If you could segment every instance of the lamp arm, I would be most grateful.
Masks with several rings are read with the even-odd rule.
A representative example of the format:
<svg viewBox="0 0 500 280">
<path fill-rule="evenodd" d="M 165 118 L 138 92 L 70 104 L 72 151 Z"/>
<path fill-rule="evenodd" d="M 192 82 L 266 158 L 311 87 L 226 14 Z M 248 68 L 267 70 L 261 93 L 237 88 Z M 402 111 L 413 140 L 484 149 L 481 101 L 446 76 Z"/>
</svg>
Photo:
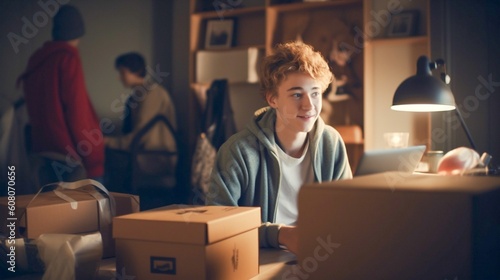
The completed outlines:
<svg viewBox="0 0 500 280">
<path fill-rule="evenodd" d="M 472 149 L 477 150 L 476 146 L 469 129 L 465 122 L 465 121 L 458 107 L 459 106 L 455 106 L 455 112 L 467 137 L 471 146 Z M 441 76 L 442 81 L 447 85 L 449 85 L 450 81 L 450 79 L 446 71 L 446 64 L 444 60 L 442 59 L 438 59 L 434 62 L 431 62 L 429 66 L 430 66 L 431 69 L 443 68 L 443 71 L 440 76 Z"/>
<path fill-rule="evenodd" d="M 458 118 L 465 133 L 470 143 L 471 147 L 473 150 L 477 150 L 476 147 L 475 143 L 469 130 L 457 105 L 455 111 L 455 112 Z"/>
</svg>

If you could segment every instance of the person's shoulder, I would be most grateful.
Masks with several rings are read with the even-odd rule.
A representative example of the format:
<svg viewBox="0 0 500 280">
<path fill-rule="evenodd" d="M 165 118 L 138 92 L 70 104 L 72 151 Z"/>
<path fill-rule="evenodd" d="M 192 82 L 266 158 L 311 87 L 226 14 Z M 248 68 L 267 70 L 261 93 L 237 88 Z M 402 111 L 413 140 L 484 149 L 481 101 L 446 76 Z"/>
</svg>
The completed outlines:
<svg viewBox="0 0 500 280">
<path fill-rule="evenodd" d="M 165 100 L 170 102 L 171 101 L 171 97 L 167 89 L 165 88 L 161 85 L 155 82 L 156 83 L 151 83 L 147 85 L 146 84 L 146 89 L 147 89 L 150 95 L 154 96 L 159 99 Z"/>
<path fill-rule="evenodd" d="M 66 43 L 62 42 L 48 42 L 39 50 L 43 53 L 48 56 L 62 57 L 73 58 L 79 59 L 80 55 L 78 49 Z"/>
<path fill-rule="evenodd" d="M 162 94 L 167 93 L 166 89 L 161 85 L 155 82 L 151 82 L 148 80 L 147 79 L 143 86 L 150 94 Z"/>
<path fill-rule="evenodd" d="M 332 160 L 336 160 L 341 157 L 346 157 L 347 155 L 345 149 L 345 144 L 343 139 L 340 134 L 336 129 L 329 125 L 325 125 L 323 132 L 321 136 L 320 147 L 319 147 L 323 152 L 323 156 L 326 162 L 332 162 Z"/>
<path fill-rule="evenodd" d="M 81 60 L 80 56 L 78 52 L 70 48 L 62 48 L 50 55 L 52 58 L 62 65 L 62 67 L 76 67 L 81 66 Z"/>
<path fill-rule="evenodd" d="M 325 124 L 323 132 L 321 136 L 325 139 L 333 142 L 337 142 L 340 140 L 342 140 L 342 138 L 339 132 L 333 127 Z"/>
<path fill-rule="evenodd" d="M 229 152 L 239 154 L 258 153 L 258 140 L 256 136 L 246 128 L 234 134 L 218 149 L 224 152 Z"/>
</svg>

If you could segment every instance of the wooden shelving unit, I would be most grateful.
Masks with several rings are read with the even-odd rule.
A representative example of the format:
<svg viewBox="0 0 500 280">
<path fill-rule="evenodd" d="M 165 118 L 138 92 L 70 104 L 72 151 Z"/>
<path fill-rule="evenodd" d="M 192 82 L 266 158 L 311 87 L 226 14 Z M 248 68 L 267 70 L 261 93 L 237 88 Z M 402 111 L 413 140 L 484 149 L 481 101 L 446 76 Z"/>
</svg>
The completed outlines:
<svg viewBox="0 0 500 280">
<path fill-rule="evenodd" d="M 317 11 L 331 10 L 354 5 L 361 7 L 363 0 L 333 0 L 321 2 L 304 2 L 296 1 L 278 0 L 252 0 L 227 2 L 225 6 L 217 6 L 209 5 L 214 1 L 198 0 L 190 0 L 191 4 L 190 49 L 191 53 L 190 68 L 190 81 L 195 82 L 194 69 L 195 63 L 194 58 L 197 51 L 204 49 L 204 39 L 207 20 L 226 19 L 236 19 L 236 42 L 232 48 L 237 49 L 252 47 L 266 48 L 266 54 L 271 52 L 274 45 L 282 41 L 276 38 L 283 31 L 278 28 L 281 19 L 288 14 L 301 13 L 311 13 Z M 229 3 L 239 4 L 231 7 Z"/>
<path fill-rule="evenodd" d="M 333 0 L 321 2 L 307 2 L 284 0 L 252 0 L 225 2 L 240 4 L 235 6 L 226 6 L 225 10 L 216 10 L 212 4 L 216 2 L 203 0 L 190 0 L 191 6 L 190 25 L 190 82 L 195 83 L 196 53 L 204 48 L 206 24 L 208 20 L 226 19 L 230 18 L 236 21 L 235 31 L 236 37 L 232 49 L 241 49 L 251 47 L 265 48 L 266 53 L 271 53 L 275 44 L 285 41 L 294 40 L 294 32 L 310 37 L 317 32 L 319 38 L 313 44 L 326 58 L 329 46 L 323 42 L 328 40 L 329 21 L 332 17 L 359 16 L 359 28 L 366 33 L 367 23 L 374 20 L 372 13 L 385 8 L 391 0 Z M 408 75 L 414 72 L 416 56 L 430 53 L 428 14 L 428 0 L 413 0 L 409 5 L 404 1 L 405 9 L 416 9 L 421 11 L 421 24 L 417 36 L 401 38 L 386 38 L 384 33 L 365 40 L 363 46 L 359 48 L 361 55 L 361 62 L 354 66 L 361 69 L 361 79 L 363 86 L 362 95 L 357 97 L 365 106 L 360 109 L 363 132 L 368 144 L 364 148 L 378 148 L 380 141 L 376 140 L 389 128 L 379 123 L 384 122 L 390 127 L 390 120 L 378 117 L 379 113 L 392 115 L 390 104 L 380 103 L 381 99 L 388 99 L 393 93 L 390 87 L 380 85 L 400 83 L 401 74 Z M 400 125 L 407 125 L 410 132 L 415 135 L 415 143 L 429 142 L 429 125 L 427 116 L 409 116 Z M 315 24 L 326 22 L 321 28 L 300 29 L 315 20 Z M 193 104 L 192 119 L 195 123 L 199 116 L 196 108 Z M 387 50 L 393 48 L 398 50 L 395 57 L 391 57 Z M 194 94 L 190 94 L 188 100 L 194 104 Z M 388 67 L 387 63 L 394 63 L 395 68 Z M 385 61 L 386 68 L 382 65 L 380 61 Z M 406 63 L 401 64 L 401 59 L 405 59 Z M 195 139 L 197 135 L 192 135 L 191 139 Z M 391 75 L 396 70 L 398 75 Z M 305 38 L 305 42 L 311 42 Z M 395 129 L 401 128 L 396 125 Z M 360 154 L 359 149 L 356 154 Z M 389 69 L 387 73 L 383 72 Z"/>
<path fill-rule="evenodd" d="M 345 5 L 361 3 L 363 0 L 337 0 L 335 1 L 311 2 L 300 2 L 294 3 L 276 4 L 272 4 L 268 6 L 268 8 L 277 11 L 282 12 L 301 11 L 305 11 L 313 9 L 321 9 L 341 6 L 345 6 Z"/>
<path fill-rule="evenodd" d="M 365 101 L 364 113 L 365 123 L 364 133 L 365 137 L 365 149 L 379 149 L 386 148 L 383 134 L 387 132 L 410 132 L 409 145 L 425 144 L 430 148 L 430 113 L 395 112 L 390 109 L 394 92 L 399 84 L 408 77 L 415 74 L 417 58 L 421 55 L 430 55 L 430 47 L 429 0 L 414 0 L 410 2 L 401 2 L 401 10 L 417 10 L 420 14 L 416 36 L 406 37 L 388 37 L 383 33 L 366 40 L 364 46 L 364 81 L 365 89 L 364 93 Z M 365 22 L 377 22 L 372 13 L 388 7 L 389 0 L 364 0 L 363 5 Z M 364 33 L 369 33 L 368 25 L 365 25 Z"/>
<path fill-rule="evenodd" d="M 389 45 L 391 44 L 396 45 L 400 45 L 404 46 L 405 45 L 420 44 L 422 43 L 427 44 L 429 39 L 428 36 L 411 36 L 410 37 L 406 37 L 384 38 L 374 38 L 370 40 L 366 40 L 364 44 L 379 45 Z"/>
<path fill-rule="evenodd" d="M 192 16 L 196 17 L 205 18 L 216 18 L 220 16 L 221 15 L 223 15 L 223 17 L 233 17 L 237 16 L 250 14 L 255 13 L 265 12 L 265 7 L 248 7 L 244 8 L 233 8 L 230 10 L 218 12 L 219 11 L 211 11 L 197 12 L 192 14 Z"/>
</svg>

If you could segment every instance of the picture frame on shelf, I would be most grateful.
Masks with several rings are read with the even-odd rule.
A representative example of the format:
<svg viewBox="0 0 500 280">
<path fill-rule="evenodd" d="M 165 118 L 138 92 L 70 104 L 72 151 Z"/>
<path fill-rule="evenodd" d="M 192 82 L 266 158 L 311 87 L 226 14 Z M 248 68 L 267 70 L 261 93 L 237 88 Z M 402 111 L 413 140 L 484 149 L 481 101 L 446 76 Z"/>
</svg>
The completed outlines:
<svg viewBox="0 0 500 280">
<path fill-rule="evenodd" d="M 401 13 L 393 15 L 390 23 L 388 27 L 387 36 L 390 37 L 405 37 L 412 36 L 416 34 L 418 22 L 419 12 L 412 10 L 402 11 Z"/>
<path fill-rule="evenodd" d="M 222 20 L 216 19 L 208 20 L 206 29 L 205 42 L 205 49 L 226 49 L 232 47 L 233 38 L 234 34 L 234 30 L 235 20 L 233 19 L 226 19 Z"/>
</svg>

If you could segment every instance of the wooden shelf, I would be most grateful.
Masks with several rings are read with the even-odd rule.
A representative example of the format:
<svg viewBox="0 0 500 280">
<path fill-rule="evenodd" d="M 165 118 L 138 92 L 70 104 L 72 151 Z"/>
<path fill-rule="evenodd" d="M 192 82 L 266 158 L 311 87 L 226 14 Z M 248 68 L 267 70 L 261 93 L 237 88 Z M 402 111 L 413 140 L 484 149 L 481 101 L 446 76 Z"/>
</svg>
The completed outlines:
<svg viewBox="0 0 500 280">
<path fill-rule="evenodd" d="M 363 51 L 364 59 L 364 130 L 365 150 L 384 149 L 387 145 L 382 133 L 395 131 L 410 132 L 409 142 L 413 145 L 426 144 L 429 148 L 431 144 L 431 135 L 430 114 L 401 113 L 389 109 L 393 99 L 394 92 L 400 83 L 410 76 L 415 75 L 416 63 L 419 56 L 423 55 L 430 56 L 430 4 L 430 0 L 412 0 L 401 3 L 404 10 L 416 10 L 420 11 L 417 26 L 417 35 L 405 37 L 386 37 L 378 33 L 381 37 L 366 38 Z M 379 13 L 387 9 L 393 0 L 364 0 L 364 33 L 369 34 L 377 30 L 367 24 L 371 22 L 378 22 L 381 33 L 387 31 L 390 23 L 384 25 L 374 17 L 374 12 Z"/>
<path fill-rule="evenodd" d="M 197 51 L 207 51 L 222 52 L 236 50 L 242 50 L 252 48 L 256 48 L 264 50 L 265 49 L 265 45 L 245 45 L 241 46 L 234 46 L 229 48 L 219 49 L 208 49 L 202 48 L 204 49 L 200 49 Z"/>
<path fill-rule="evenodd" d="M 270 5 L 268 8 L 276 11 L 277 12 L 303 11 L 303 10 L 323 8 L 343 6 L 344 5 L 358 4 L 362 4 L 362 0 L 331 0 L 333 1 L 315 2 L 303 2 L 287 4 L 280 4 Z"/>
<path fill-rule="evenodd" d="M 375 45 L 384 44 L 410 44 L 423 43 L 427 43 L 429 39 L 428 36 L 411 36 L 407 37 L 395 37 L 373 38 L 368 40 L 364 43 Z"/>
<path fill-rule="evenodd" d="M 222 11 L 216 11 L 210 6 L 213 1 L 203 0 L 190 0 L 191 5 L 190 24 L 190 55 L 189 60 L 190 82 L 195 83 L 196 55 L 199 50 L 222 52 L 256 47 L 270 54 L 277 43 L 293 40 L 297 34 L 302 34 L 305 41 L 315 46 L 315 49 L 325 54 L 330 53 L 331 45 L 328 41 L 332 39 L 335 28 L 332 23 L 337 19 L 348 18 L 367 34 L 370 22 L 375 20 L 373 13 L 387 10 L 392 0 L 332 0 L 317 2 L 311 2 L 280 0 L 247 0 L 240 2 L 245 5 Z M 390 128 L 395 123 L 397 129 L 402 131 L 411 130 L 415 139 L 429 139 L 422 121 L 414 119 L 410 115 L 392 118 L 392 113 L 386 105 L 380 105 L 382 98 L 387 98 L 382 104 L 391 104 L 393 88 L 397 86 L 399 80 L 414 73 L 416 54 L 430 54 L 429 0 L 413 0 L 405 2 L 403 9 L 415 9 L 420 11 L 420 21 L 416 33 L 421 35 L 410 37 L 394 37 L 365 39 L 365 46 L 360 47 L 362 57 L 353 64 L 362 83 L 362 89 L 357 91 L 358 101 L 349 103 L 349 109 L 339 108 L 347 112 L 359 112 L 352 115 L 357 119 L 349 118 L 354 123 L 363 123 L 364 147 L 372 149 L 384 144 L 381 134 L 388 126 L 387 131 L 397 131 Z M 205 34 L 208 20 L 223 18 L 236 18 L 233 47 L 226 49 L 205 49 Z M 200 111 L 194 109 L 190 114 L 190 119 L 194 121 L 200 117 Z M 385 63 L 389 58 L 390 64 L 399 65 L 397 69 Z M 192 137 L 193 145 L 197 135 L 194 131 Z M 190 102 L 194 103 L 195 98 L 189 94 Z M 387 26 L 384 25 L 381 31 L 385 33 Z M 360 155 L 351 155 L 354 160 Z M 191 108 L 198 108 L 194 104 Z"/>
<path fill-rule="evenodd" d="M 228 10 L 221 12 L 223 13 L 222 15 L 224 18 L 251 14 L 258 13 L 264 13 L 266 9 L 264 8 L 266 7 L 247 7 L 245 8 L 236 8 Z M 204 11 L 206 12 L 202 12 L 194 13 L 192 15 L 193 17 L 197 17 L 205 19 L 212 18 L 219 18 L 219 13 L 216 11 Z"/>
</svg>

